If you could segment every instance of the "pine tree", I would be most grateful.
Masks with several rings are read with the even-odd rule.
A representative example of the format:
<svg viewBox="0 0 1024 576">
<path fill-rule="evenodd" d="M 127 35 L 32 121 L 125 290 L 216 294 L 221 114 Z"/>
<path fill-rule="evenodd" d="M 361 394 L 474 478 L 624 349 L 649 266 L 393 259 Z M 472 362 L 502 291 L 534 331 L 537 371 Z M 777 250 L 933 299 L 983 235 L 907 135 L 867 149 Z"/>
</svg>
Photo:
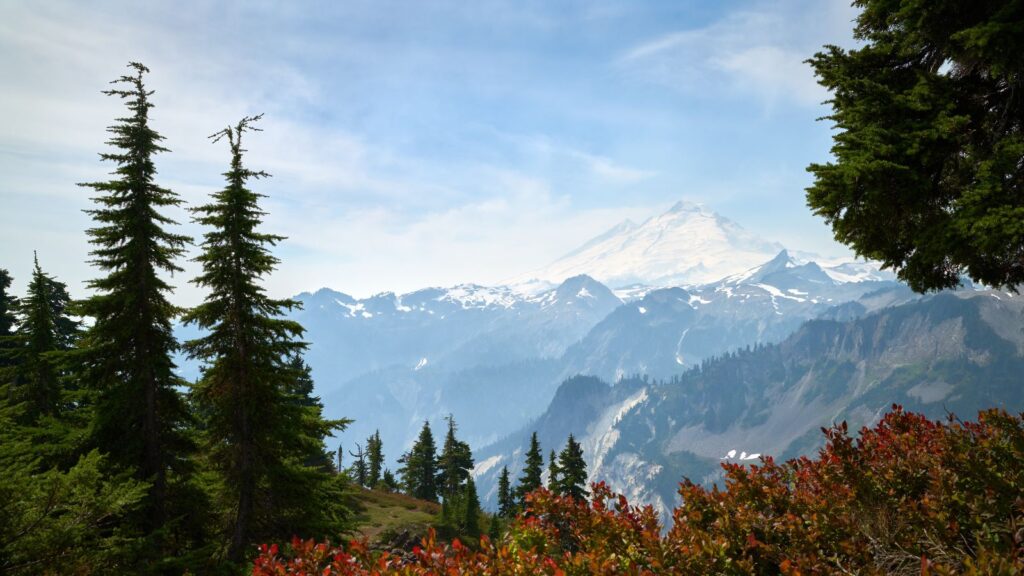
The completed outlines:
<svg viewBox="0 0 1024 576">
<path fill-rule="evenodd" d="M 560 478 L 557 484 L 557 494 L 564 496 L 568 496 L 578 500 L 585 500 L 590 493 L 586 490 L 587 471 L 581 446 L 570 433 L 565 447 L 559 455 L 558 467 L 560 471 Z"/>
<path fill-rule="evenodd" d="M 498 514 L 491 515 L 487 533 L 488 537 L 492 543 L 499 541 L 501 534 L 501 522 Z"/>
<path fill-rule="evenodd" d="M 97 224 L 87 232 L 94 246 L 92 263 L 108 274 L 88 284 L 97 293 L 82 303 L 81 313 L 94 319 L 81 356 L 84 366 L 82 382 L 98 393 L 93 426 L 93 441 L 117 465 L 134 470 L 137 478 L 152 482 L 140 523 L 147 532 L 153 532 L 178 511 L 169 510 L 170 493 L 181 486 L 189 471 L 188 459 L 193 449 L 183 431 L 189 420 L 179 389 L 187 384 L 175 374 L 172 356 L 179 348 L 171 328 L 176 309 L 166 298 L 172 289 L 161 276 L 182 270 L 175 263 L 189 238 L 166 230 L 176 223 L 160 212 L 182 203 L 175 193 L 155 183 L 154 155 L 168 150 L 161 145 L 163 138 L 149 126 L 150 92 L 144 86 L 145 65 L 130 63 L 131 73 L 112 82 L 118 86 L 103 93 L 124 100 L 130 113 L 108 129 L 113 152 L 101 154 L 101 159 L 117 164 L 111 180 L 80 185 L 94 189 L 96 208 L 87 211 Z"/>
<path fill-rule="evenodd" d="M 548 477 L 547 487 L 549 491 L 556 492 L 557 490 L 559 479 L 558 481 L 559 470 L 556 458 L 556 452 L 552 449 L 549 454 Z"/>
<path fill-rule="evenodd" d="M 6 337 L 13 334 L 16 323 L 15 311 L 19 308 L 18 299 L 9 291 L 12 283 L 12 278 L 7 269 L 0 269 L 0 338 Z"/>
<path fill-rule="evenodd" d="M 510 475 L 507 466 L 504 466 L 499 476 L 497 497 L 498 501 L 498 515 L 505 518 L 510 518 L 514 516 L 516 512 L 516 505 L 512 489 L 510 483 Z"/>
<path fill-rule="evenodd" d="M 384 469 L 381 482 L 381 488 L 388 492 L 397 492 L 400 487 L 398 482 L 394 474 L 390 469 Z"/>
<path fill-rule="evenodd" d="M 269 298 L 259 282 L 274 270 L 279 261 L 268 249 L 284 238 L 257 231 L 265 213 L 258 207 L 261 196 L 247 188 L 248 182 L 269 176 L 265 172 L 250 170 L 243 163 L 242 135 L 257 130 L 253 125 L 261 116 L 247 117 L 210 137 L 214 143 L 228 141 L 231 157 L 225 188 L 213 194 L 211 203 L 194 209 L 198 223 L 207 227 L 198 261 L 203 271 L 193 282 L 209 291 L 203 303 L 187 312 L 184 321 L 198 326 L 207 334 L 184 345 L 190 358 L 204 362 L 203 372 L 192 393 L 205 416 L 204 431 L 206 454 L 223 481 L 219 500 L 229 519 L 229 559 L 241 561 L 254 542 L 291 536 L 286 530 L 302 531 L 323 529 L 333 503 L 325 500 L 323 488 L 331 479 L 322 467 L 308 465 L 310 458 L 324 455 L 324 436 L 344 426 L 344 422 L 323 420 L 319 404 L 311 395 L 312 383 L 304 363 L 295 361 L 305 348 L 302 325 L 281 316 L 299 305 L 294 300 Z"/>
<path fill-rule="evenodd" d="M 67 310 L 71 303 L 71 299 L 64 284 L 57 281 L 42 271 L 36 258 L 26 297 L 18 306 L 19 323 L 14 335 L 6 338 L 6 343 L 10 346 L 4 355 L 11 364 L 5 371 L 13 389 L 9 392 L 16 402 L 24 402 L 22 413 L 24 424 L 34 424 L 42 417 L 58 415 L 65 399 L 59 364 L 61 354 L 72 347 L 79 335 L 79 323 L 69 318 Z"/>
<path fill-rule="evenodd" d="M 288 364 L 297 376 L 292 394 L 292 402 L 301 407 L 308 417 L 302 419 L 308 434 L 308 442 L 295 447 L 305 453 L 304 462 L 306 466 L 313 467 L 329 474 L 337 471 L 333 464 L 334 454 L 326 448 L 326 439 L 333 431 L 341 429 L 351 423 L 350 419 L 323 420 L 323 405 L 319 397 L 314 395 L 314 383 L 310 368 L 301 355 L 294 355 Z"/>
<path fill-rule="evenodd" d="M 457 439 L 455 434 L 457 429 L 453 416 L 447 416 L 448 428 L 445 441 L 441 455 L 438 461 L 440 490 L 445 498 L 453 497 L 461 491 L 463 485 L 470 476 L 470 471 L 473 467 L 473 462 L 471 450 L 468 444 Z"/>
<path fill-rule="evenodd" d="M 358 485 L 364 487 L 368 486 L 368 470 L 366 460 L 366 455 L 361 445 L 357 443 L 355 452 L 348 452 L 355 459 L 351 468 L 352 472 L 353 478 Z"/>
<path fill-rule="evenodd" d="M 526 505 L 526 495 L 541 487 L 542 485 L 542 476 L 543 458 L 536 432 L 533 431 L 530 442 L 530 447 L 526 455 L 526 460 L 522 475 L 519 479 L 517 489 L 520 507 L 525 509 Z"/>
<path fill-rule="evenodd" d="M 480 534 L 479 518 L 480 510 L 480 504 L 477 491 L 472 477 L 469 477 L 466 482 L 462 499 L 462 511 L 461 526 L 464 534 L 474 538 L 478 538 Z"/>
<path fill-rule="evenodd" d="M 438 502 L 437 469 L 436 448 L 429 422 L 425 422 L 418 438 L 410 451 L 403 456 L 402 460 L 403 466 L 399 471 L 403 479 L 403 484 L 407 493 L 416 498 L 434 502 Z"/>
<path fill-rule="evenodd" d="M 381 481 L 382 477 L 383 459 L 382 442 L 380 436 L 379 429 L 374 434 L 367 439 L 367 485 L 372 488 L 377 486 Z"/>
</svg>

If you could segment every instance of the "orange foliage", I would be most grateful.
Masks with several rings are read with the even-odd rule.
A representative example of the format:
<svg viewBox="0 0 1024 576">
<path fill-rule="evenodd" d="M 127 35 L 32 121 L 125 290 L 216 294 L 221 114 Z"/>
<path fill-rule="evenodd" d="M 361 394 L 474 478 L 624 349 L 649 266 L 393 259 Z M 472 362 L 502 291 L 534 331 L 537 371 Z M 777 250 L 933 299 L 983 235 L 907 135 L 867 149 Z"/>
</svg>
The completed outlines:
<svg viewBox="0 0 1024 576">
<path fill-rule="evenodd" d="M 262 546 L 253 566 L 253 576 L 290 575 L 489 575 L 534 574 L 559 575 L 620 574 L 1024 574 L 1024 419 L 995 410 L 980 413 L 977 423 L 934 422 L 896 407 L 875 426 L 851 438 L 844 424 L 825 431 L 827 442 L 816 459 L 800 458 L 779 465 L 769 458 L 755 466 L 725 464 L 725 489 L 707 489 L 685 480 L 679 488 L 683 503 L 674 511 L 672 528 L 665 534 L 652 508 L 632 506 L 601 483 L 594 486 L 590 503 L 557 497 L 542 489 L 530 495 L 528 512 L 518 518 L 499 542 L 491 543 L 485 536 L 475 551 L 455 541 L 448 545 L 437 542 L 432 532 L 410 558 L 370 552 L 365 543 L 353 542 L 341 548 L 295 539 L 285 555 L 275 546 Z"/>
</svg>

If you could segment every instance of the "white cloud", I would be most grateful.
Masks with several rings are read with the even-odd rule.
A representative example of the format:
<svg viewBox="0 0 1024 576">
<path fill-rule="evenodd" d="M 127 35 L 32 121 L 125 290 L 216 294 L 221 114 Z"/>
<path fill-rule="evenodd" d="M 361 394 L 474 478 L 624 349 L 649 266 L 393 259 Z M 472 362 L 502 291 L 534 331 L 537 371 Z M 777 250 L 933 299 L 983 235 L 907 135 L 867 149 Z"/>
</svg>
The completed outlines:
<svg viewBox="0 0 1024 576">
<path fill-rule="evenodd" d="M 816 106 L 827 98 L 827 92 L 817 84 L 810 66 L 803 62 L 825 43 L 843 44 L 843 40 L 850 37 L 854 12 L 844 0 L 795 0 L 784 2 L 762 3 L 751 9 L 733 12 L 702 28 L 672 32 L 649 39 L 625 51 L 614 62 L 623 72 L 691 94 L 736 93 L 756 98 L 770 107 L 784 101 L 806 106 Z"/>
</svg>

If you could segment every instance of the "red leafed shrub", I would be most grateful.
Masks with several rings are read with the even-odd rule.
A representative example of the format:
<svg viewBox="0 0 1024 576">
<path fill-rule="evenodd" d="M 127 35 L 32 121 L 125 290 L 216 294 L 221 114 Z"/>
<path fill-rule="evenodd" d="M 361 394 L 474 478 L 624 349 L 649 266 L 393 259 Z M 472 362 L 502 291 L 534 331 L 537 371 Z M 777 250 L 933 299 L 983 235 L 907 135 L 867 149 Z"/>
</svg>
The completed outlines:
<svg viewBox="0 0 1024 576">
<path fill-rule="evenodd" d="M 296 540 L 285 555 L 274 546 L 262 546 L 252 569 L 255 576 L 283 575 L 616 574 L 1024 574 L 1024 419 L 994 410 L 980 413 L 977 423 L 934 422 L 896 407 L 875 426 L 851 438 L 844 424 L 825 431 L 827 443 L 815 459 L 800 458 L 778 465 L 769 458 L 756 466 L 725 465 L 725 488 L 708 490 L 685 480 L 679 488 L 683 503 L 674 511 L 673 526 L 665 535 L 651 507 L 633 507 L 602 484 L 594 485 L 590 503 L 557 497 L 542 489 L 531 495 L 528 513 L 518 518 L 500 542 L 490 543 L 485 537 L 476 551 L 455 542 L 449 545 L 438 543 L 431 532 L 411 558 L 371 553 L 363 543 L 353 542 L 342 548 Z"/>
</svg>

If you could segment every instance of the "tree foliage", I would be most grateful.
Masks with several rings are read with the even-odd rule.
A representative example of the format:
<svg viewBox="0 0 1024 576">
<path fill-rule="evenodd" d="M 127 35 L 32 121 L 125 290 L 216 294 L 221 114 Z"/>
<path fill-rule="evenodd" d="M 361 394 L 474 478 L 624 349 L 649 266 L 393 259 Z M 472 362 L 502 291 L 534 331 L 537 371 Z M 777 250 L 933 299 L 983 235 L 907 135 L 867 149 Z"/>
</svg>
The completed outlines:
<svg viewBox="0 0 1024 576">
<path fill-rule="evenodd" d="M 519 479 L 516 490 L 521 508 L 526 506 L 526 496 L 542 486 L 543 458 L 537 433 L 533 431 L 530 441 L 530 446 L 525 457 L 525 463 L 522 475 Z"/>
<path fill-rule="evenodd" d="M 374 434 L 367 439 L 367 485 L 370 487 L 377 487 L 382 481 L 383 463 L 384 457 L 381 437 L 378 429 Z"/>
<path fill-rule="evenodd" d="M 425 421 L 417 440 L 411 449 L 403 458 L 402 467 L 399 471 L 405 492 L 413 497 L 432 502 L 437 502 L 439 493 L 436 448 L 429 422 Z"/>
<path fill-rule="evenodd" d="M 454 497 L 459 494 L 470 477 L 470 472 L 473 467 L 472 451 L 467 443 L 459 440 L 456 436 L 457 425 L 450 414 L 446 419 L 448 424 L 445 440 L 438 462 L 438 481 L 442 496 L 447 499 Z"/>
<path fill-rule="evenodd" d="M 559 454 L 557 466 L 558 477 L 554 484 L 554 492 L 561 496 L 569 497 L 580 500 L 585 500 L 589 494 L 586 489 L 587 481 L 586 463 L 583 457 L 582 448 L 571 433 L 568 437 L 566 445 Z"/>
<path fill-rule="evenodd" d="M 992 286 L 1013 286 L 1024 282 L 1024 63 L 1024 4 L 1018 1 L 966 2 L 958 0 L 855 0 L 861 10 L 853 34 L 863 43 L 851 51 L 830 45 L 810 60 L 821 84 L 831 91 L 832 113 L 826 117 L 836 125 L 832 162 L 809 166 L 816 180 L 807 192 L 808 205 L 832 226 L 836 239 L 898 271 L 899 276 L 919 292 L 956 286 L 962 274 Z"/>
<path fill-rule="evenodd" d="M 517 508 L 515 498 L 510 481 L 510 475 L 507 466 L 503 466 L 502 470 L 499 477 L 497 489 L 498 515 L 504 518 L 511 518 L 515 516 Z"/>
<path fill-rule="evenodd" d="M 183 487 L 190 473 L 189 459 L 195 448 L 183 432 L 190 419 L 180 391 L 186 383 L 175 374 L 172 356 L 179 348 L 171 328 L 176 309 L 166 298 L 172 289 L 161 276 L 182 270 L 174 261 L 181 256 L 188 237 L 167 230 L 177 224 L 161 212 L 182 203 L 175 193 L 155 183 L 154 155 L 168 150 L 160 144 L 164 138 L 149 125 L 152 92 L 146 89 L 143 78 L 148 69 L 140 63 L 130 63 L 131 73 L 112 82 L 116 86 L 103 93 L 123 100 L 129 112 L 108 129 L 113 152 L 101 153 L 101 159 L 116 164 L 112 180 L 81 184 L 94 190 L 96 208 L 87 211 L 97 225 L 87 231 L 94 247 L 92 263 L 107 274 L 88 283 L 96 293 L 81 304 L 79 312 L 93 319 L 81 356 L 83 384 L 98 393 L 92 430 L 94 445 L 108 452 L 112 463 L 135 471 L 136 477 L 152 484 L 139 522 L 151 533 L 185 511 L 169 509 L 175 491 Z"/>
<path fill-rule="evenodd" d="M 260 195 L 248 189 L 249 181 L 269 176 L 244 165 L 243 135 L 254 130 L 260 116 L 247 117 L 210 137 L 215 143 L 226 139 L 231 157 L 225 187 L 212 195 L 212 203 L 195 208 L 196 221 L 207 228 L 198 261 L 203 271 L 193 282 L 209 291 L 204 302 L 184 315 L 184 322 L 195 324 L 206 333 L 184 345 L 189 357 L 203 362 L 202 376 L 193 388 L 193 397 L 204 417 L 203 430 L 204 453 L 219 476 L 218 499 L 226 519 L 225 534 L 231 539 L 227 557 L 238 562 L 255 541 L 290 535 L 295 532 L 325 531 L 337 507 L 324 489 L 332 477 L 306 457 L 324 455 L 323 439 L 332 431 L 344 428 L 345 422 L 323 420 L 318 402 L 310 402 L 311 384 L 305 364 L 296 360 L 307 345 L 300 340 L 304 328 L 282 316 L 299 305 L 293 300 L 269 298 L 260 283 L 280 262 L 268 249 L 284 238 L 257 231 L 265 214 L 259 207 Z"/>
</svg>

